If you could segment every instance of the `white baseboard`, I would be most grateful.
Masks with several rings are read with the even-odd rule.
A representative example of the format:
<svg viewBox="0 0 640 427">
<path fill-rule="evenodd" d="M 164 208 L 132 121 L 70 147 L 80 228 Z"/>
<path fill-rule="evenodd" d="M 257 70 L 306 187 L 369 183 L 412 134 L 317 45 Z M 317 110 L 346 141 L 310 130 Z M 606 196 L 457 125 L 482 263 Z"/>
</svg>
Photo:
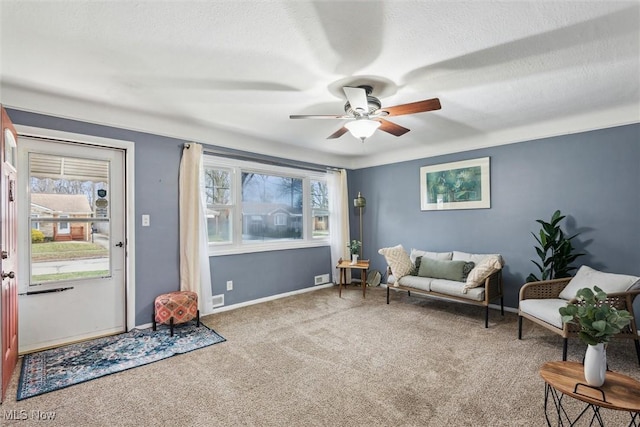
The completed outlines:
<svg viewBox="0 0 640 427">
<path fill-rule="evenodd" d="M 212 312 L 207 314 L 208 315 L 214 314 L 231 310 L 252 305 L 274 300 L 291 296 L 305 293 L 315 291 L 321 289 L 328 288 L 334 286 L 333 283 L 326 283 L 328 284 L 319 285 L 311 287 L 279 294 L 244 302 L 222 307 L 215 308 Z"/>
<path fill-rule="evenodd" d="M 212 312 L 202 315 L 201 318 L 214 314 L 239 308 L 256 304 L 278 299 L 290 296 L 309 292 L 334 286 L 333 282 L 328 284 L 319 285 L 285 293 L 275 295 L 232 305 L 215 308 Z M 153 323 L 145 323 L 147 324 L 138 325 L 134 328 L 141 329 L 151 328 L 152 324 Z"/>
</svg>

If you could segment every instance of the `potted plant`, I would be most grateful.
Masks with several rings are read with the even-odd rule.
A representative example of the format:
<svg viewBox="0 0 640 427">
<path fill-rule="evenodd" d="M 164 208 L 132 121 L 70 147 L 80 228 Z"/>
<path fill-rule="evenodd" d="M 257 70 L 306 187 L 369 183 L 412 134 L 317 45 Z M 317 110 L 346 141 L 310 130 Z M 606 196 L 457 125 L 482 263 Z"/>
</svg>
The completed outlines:
<svg viewBox="0 0 640 427">
<path fill-rule="evenodd" d="M 359 252 L 361 248 L 361 242 L 357 240 L 352 240 L 351 242 L 347 243 L 347 246 L 352 256 L 352 264 L 357 264 Z"/>
<path fill-rule="evenodd" d="M 606 303 L 607 294 L 595 285 L 592 291 L 590 288 L 581 288 L 576 295 L 577 301 L 559 309 L 563 323 L 579 324 L 579 338 L 588 345 L 584 361 L 585 378 L 588 384 L 597 387 L 604 383 L 606 371 L 606 345 L 613 336 L 621 332 L 630 322 L 632 318 L 629 312 L 625 310 L 619 310 Z"/>
<path fill-rule="evenodd" d="M 532 282 L 542 280 L 549 280 L 557 278 L 570 277 L 570 273 L 577 268 L 570 265 L 578 258 L 585 253 L 574 253 L 575 249 L 572 244 L 572 240 L 580 234 L 578 233 L 567 238 L 561 228 L 560 223 L 565 217 L 560 210 L 556 210 L 552 216 L 550 222 L 539 220 L 535 220 L 542 225 L 538 235 L 532 232 L 532 234 L 540 246 L 535 248 L 541 262 L 531 260 L 539 269 L 541 276 L 539 278 L 533 273 L 528 276 L 526 282 Z"/>
</svg>

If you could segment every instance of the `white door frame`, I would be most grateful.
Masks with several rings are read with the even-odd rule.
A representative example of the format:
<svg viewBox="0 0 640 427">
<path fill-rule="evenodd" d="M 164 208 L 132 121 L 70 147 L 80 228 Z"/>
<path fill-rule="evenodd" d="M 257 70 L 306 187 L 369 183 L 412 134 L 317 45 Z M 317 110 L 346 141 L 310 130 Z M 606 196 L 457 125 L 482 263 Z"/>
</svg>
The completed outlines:
<svg viewBox="0 0 640 427">
<path fill-rule="evenodd" d="M 126 291 L 125 295 L 126 311 L 126 327 L 128 331 L 136 327 L 135 310 L 135 230 L 136 223 L 135 218 L 135 199 L 134 194 L 135 184 L 134 179 L 135 175 L 134 170 L 134 142 L 59 131 L 34 127 L 15 125 L 19 137 L 38 137 L 52 140 L 100 146 L 125 150 L 125 187 L 126 191 L 125 208 L 125 237 L 127 242 L 125 259 L 126 269 Z M 19 203 L 26 203 L 26 191 L 18 191 Z M 27 275 L 20 275 L 17 277 L 30 277 Z M 22 245 L 23 248 L 28 246 Z"/>
</svg>

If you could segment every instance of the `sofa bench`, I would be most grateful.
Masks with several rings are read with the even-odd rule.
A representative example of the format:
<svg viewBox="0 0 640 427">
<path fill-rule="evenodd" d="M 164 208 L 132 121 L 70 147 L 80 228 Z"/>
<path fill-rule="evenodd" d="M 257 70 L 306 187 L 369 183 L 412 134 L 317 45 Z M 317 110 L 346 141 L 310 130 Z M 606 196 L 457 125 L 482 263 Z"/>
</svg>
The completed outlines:
<svg viewBox="0 0 640 427">
<path fill-rule="evenodd" d="M 502 269 L 504 262 L 501 256 L 497 254 L 472 254 L 458 251 L 444 252 L 431 252 L 414 249 L 408 255 L 401 245 L 395 247 L 379 249 L 379 253 L 385 256 L 388 265 L 387 270 L 387 305 L 390 301 L 390 289 L 407 291 L 409 296 L 414 292 L 447 300 L 464 302 L 485 307 L 485 328 L 488 328 L 489 303 L 500 298 L 501 315 L 504 315 L 502 275 Z"/>
</svg>

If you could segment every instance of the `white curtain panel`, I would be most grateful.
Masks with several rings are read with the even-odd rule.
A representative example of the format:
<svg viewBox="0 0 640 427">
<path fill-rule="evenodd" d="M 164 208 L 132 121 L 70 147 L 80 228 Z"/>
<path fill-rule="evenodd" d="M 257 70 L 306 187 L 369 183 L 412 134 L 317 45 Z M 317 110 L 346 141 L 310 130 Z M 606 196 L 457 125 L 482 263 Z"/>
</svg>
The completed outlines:
<svg viewBox="0 0 640 427">
<path fill-rule="evenodd" d="M 331 253 L 331 260 L 333 268 L 337 265 L 340 258 L 347 260 L 351 257 L 347 247 L 350 237 L 349 220 L 349 205 L 347 179 L 347 171 L 343 169 L 338 171 L 330 171 L 328 175 L 330 188 L 330 218 L 329 222 L 331 229 L 330 237 Z M 333 270 L 333 283 L 339 283 L 339 271 L 335 267 Z M 347 273 L 347 283 L 351 283 L 351 272 L 348 268 Z"/>
<path fill-rule="evenodd" d="M 206 202 L 204 198 L 204 183 L 203 152 L 201 144 L 192 143 L 184 145 L 179 174 L 179 205 L 180 227 L 180 289 L 184 291 L 192 291 L 198 294 L 199 309 L 202 316 L 212 311 L 211 306 L 212 295 L 211 288 L 211 277 L 208 250 L 208 237 L 206 215 Z"/>
</svg>

